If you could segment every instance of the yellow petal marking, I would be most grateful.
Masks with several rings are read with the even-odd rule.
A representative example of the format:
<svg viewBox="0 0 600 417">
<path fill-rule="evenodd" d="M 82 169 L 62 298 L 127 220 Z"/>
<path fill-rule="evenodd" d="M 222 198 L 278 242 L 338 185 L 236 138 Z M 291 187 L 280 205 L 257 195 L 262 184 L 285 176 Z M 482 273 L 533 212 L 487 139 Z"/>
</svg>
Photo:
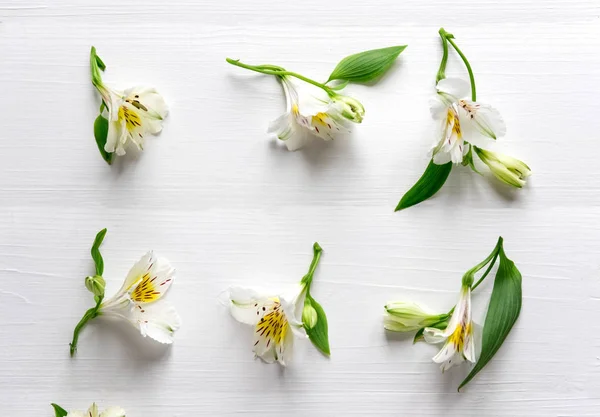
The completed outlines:
<svg viewBox="0 0 600 417">
<path fill-rule="evenodd" d="M 157 290 L 156 282 L 155 284 L 156 277 L 151 277 L 150 273 L 146 272 L 143 276 L 141 281 L 136 287 L 133 291 L 131 295 L 131 299 L 136 302 L 151 302 L 156 300 L 161 297 L 161 292 Z"/>
<path fill-rule="evenodd" d="M 261 307 L 262 311 L 267 313 L 261 318 L 256 326 L 256 335 L 258 340 L 254 343 L 257 345 L 260 339 L 267 339 L 266 347 L 269 348 L 273 342 L 277 347 L 284 339 L 288 329 L 288 322 L 279 301 L 275 301 L 271 306 L 265 306 Z"/>
<path fill-rule="evenodd" d="M 142 121 L 139 115 L 134 110 L 123 105 L 119 109 L 118 113 L 118 117 L 120 121 L 125 121 L 126 126 L 130 133 L 131 132 L 141 125 Z"/>
<path fill-rule="evenodd" d="M 465 336 L 467 334 L 467 330 L 470 331 L 470 324 L 465 327 L 461 322 L 456 328 L 449 338 L 449 342 L 453 344 L 457 352 L 462 352 L 464 346 Z"/>
</svg>

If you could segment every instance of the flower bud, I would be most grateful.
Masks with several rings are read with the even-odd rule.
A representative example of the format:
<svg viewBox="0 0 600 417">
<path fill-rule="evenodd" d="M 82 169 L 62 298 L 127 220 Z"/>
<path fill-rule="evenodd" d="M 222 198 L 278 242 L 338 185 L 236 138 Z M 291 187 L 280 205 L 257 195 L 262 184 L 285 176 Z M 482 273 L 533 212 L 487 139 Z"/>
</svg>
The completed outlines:
<svg viewBox="0 0 600 417">
<path fill-rule="evenodd" d="M 333 102 L 337 105 L 343 117 L 355 123 L 361 123 L 365 114 L 365 110 L 362 104 L 357 100 L 351 97 L 342 95 L 336 95 L 332 97 Z"/>
<path fill-rule="evenodd" d="M 405 302 L 394 302 L 386 305 L 385 308 L 387 313 L 384 317 L 384 326 L 387 330 L 401 332 L 408 332 L 418 330 L 424 327 L 427 327 L 440 321 L 444 315 L 434 315 L 427 312 L 415 303 Z"/>
<path fill-rule="evenodd" d="M 507 184 L 521 189 L 526 182 L 525 179 L 531 175 L 531 170 L 525 163 L 515 158 L 505 155 L 481 149 L 476 147 L 475 150 L 480 159 L 488 166 L 493 174 L 500 180 Z"/>
<path fill-rule="evenodd" d="M 302 314 L 302 321 L 305 327 L 309 329 L 310 329 L 314 328 L 317 323 L 318 319 L 317 313 L 314 307 L 313 306 L 309 304 L 305 304 Z"/>
<path fill-rule="evenodd" d="M 89 276 L 85 278 L 85 285 L 88 290 L 96 296 L 100 297 L 104 296 L 106 282 L 102 276 L 97 275 L 95 276 Z"/>
</svg>

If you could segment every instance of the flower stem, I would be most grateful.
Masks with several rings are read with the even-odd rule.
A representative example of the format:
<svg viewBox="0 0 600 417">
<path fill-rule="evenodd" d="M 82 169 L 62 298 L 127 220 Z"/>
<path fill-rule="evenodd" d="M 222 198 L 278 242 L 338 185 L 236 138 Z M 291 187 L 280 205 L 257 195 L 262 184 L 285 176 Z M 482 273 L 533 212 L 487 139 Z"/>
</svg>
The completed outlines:
<svg viewBox="0 0 600 417">
<path fill-rule="evenodd" d="M 468 60 L 461 50 L 458 47 L 454 41 L 454 35 L 447 32 L 441 27 L 439 32 L 441 37 L 449 42 L 462 59 L 465 65 L 469 75 L 471 87 L 471 97 L 472 101 L 476 101 L 476 88 L 474 76 L 471 66 Z M 445 69 L 444 57 L 441 59 Z M 447 45 L 444 46 L 447 48 Z M 439 77 L 439 71 L 438 74 Z"/>
<path fill-rule="evenodd" d="M 444 29 L 440 27 L 439 33 L 442 41 L 443 53 L 442 59 L 440 65 L 436 78 L 436 84 L 441 80 L 445 78 L 445 71 L 447 63 L 448 57 L 448 41 L 446 37 L 446 33 Z"/>
<path fill-rule="evenodd" d="M 489 265 L 487 269 L 482 276 L 476 283 L 471 286 L 471 293 L 480 285 L 490 272 L 494 265 L 497 259 L 503 243 L 503 238 L 500 236 L 495 247 L 491 254 L 483 261 L 479 264 L 470 270 L 464 275 L 470 274 L 474 274 L 480 270 L 489 263 Z"/>
<path fill-rule="evenodd" d="M 322 249 L 316 241 L 313 246 L 313 258 L 311 263 L 309 269 L 308 273 L 302 278 L 301 283 L 305 288 L 308 295 L 309 293 L 311 284 L 313 279 L 314 273 L 318 265 L 322 253 Z"/>
<path fill-rule="evenodd" d="M 70 356 L 73 357 L 77 349 L 79 334 L 84 327 L 87 323 L 89 321 L 100 315 L 99 309 L 103 297 L 97 297 L 96 302 L 96 306 L 88 309 L 84 315 L 76 326 L 74 330 L 72 342 L 70 344 Z"/>
<path fill-rule="evenodd" d="M 320 88 L 327 92 L 329 95 L 334 94 L 334 91 L 330 87 L 294 72 L 288 71 L 281 67 L 270 65 L 264 65 L 254 66 L 242 63 L 238 60 L 234 60 L 230 58 L 226 58 L 226 61 L 231 64 L 240 67 L 253 71 L 265 74 L 279 76 L 279 77 L 290 76 L 294 77 Z"/>
</svg>

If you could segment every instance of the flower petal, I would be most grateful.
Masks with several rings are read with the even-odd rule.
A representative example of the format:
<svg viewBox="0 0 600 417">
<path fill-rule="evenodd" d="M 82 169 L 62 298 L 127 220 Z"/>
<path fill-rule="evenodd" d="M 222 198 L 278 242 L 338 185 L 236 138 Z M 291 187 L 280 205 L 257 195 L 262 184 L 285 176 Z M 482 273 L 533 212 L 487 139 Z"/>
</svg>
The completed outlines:
<svg viewBox="0 0 600 417">
<path fill-rule="evenodd" d="M 447 360 L 441 364 L 440 368 L 442 372 L 442 373 L 446 371 L 452 367 L 455 366 L 459 365 L 464 362 L 464 359 L 462 354 L 458 352 L 455 352 L 455 354 Z"/>
<path fill-rule="evenodd" d="M 108 408 L 104 411 L 101 413 L 99 417 L 125 417 L 126 415 L 125 411 L 120 407 L 113 406 Z"/>
<path fill-rule="evenodd" d="M 120 120 L 116 122 L 120 124 L 119 131 L 118 129 L 119 135 L 117 141 L 115 150 L 116 154 L 120 156 L 125 155 L 126 151 L 125 150 L 125 146 L 130 135 L 129 131 L 127 129 L 125 120 Z"/>
<path fill-rule="evenodd" d="M 476 363 L 475 352 L 475 347 L 473 329 L 472 323 L 467 326 L 465 337 L 464 351 L 463 352 L 465 359 L 472 363 Z"/>
<path fill-rule="evenodd" d="M 470 96 L 470 83 L 462 79 L 456 78 L 446 78 L 439 81 L 436 87 L 438 92 L 449 95 L 456 99 L 455 101 L 462 98 Z"/>
<path fill-rule="evenodd" d="M 129 103 L 140 110 L 140 114 L 156 119 L 164 119 L 168 113 L 168 107 L 163 97 L 154 88 L 138 87 L 140 86 L 125 90 L 125 94 Z"/>
<path fill-rule="evenodd" d="M 276 119 L 270 123 L 268 128 L 267 133 L 274 133 L 279 140 L 285 141 L 295 134 L 298 127 L 292 114 L 290 113 L 284 113 Z"/>
<path fill-rule="evenodd" d="M 302 148 L 311 142 L 313 138 L 313 136 L 309 134 L 309 131 L 301 127 L 296 127 L 294 134 L 289 137 L 284 143 L 289 151 L 294 151 L 298 150 Z"/>
<path fill-rule="evenodd" d="M 327 111 L 318 113 L 311 117 L 311 121 L 310 122 L 313 129 L 313 133 L 325 140 L 333 140 L 336 135 L 350 132 L 343 121 L 342 117 L 338 114 L 335 113 L 334 107 L 330 107 Z"/>
<path fill-rule="evenodd" d="M 103 305 L 111 304 L 120 299 L 137 283 L 141 281 L 144 275 L 150 271 L 156 260 L 152 251 L 149 251 L 144 255 L 132 266 L 127 275 L 122 286 L 110 300 L 104 302 Z"/>
<path fill-rule="evenodd" d="M 130 296 L 133 301 L 137 303 L 149 303 L 157 301 L 167 292 L 175 278 L 175 270 L 167 259 L 163 258 L 155 258 L 152 253 L 150 260 L 151 262 L 141 277 L 138 284 L 132 290 Z"/>
<path fill-rule="evenodd" d="M 163 344 L 169 344 L 173 343 L 173 339 L 174 333 L 181 327 L 181 320 L 174 307 L 163 301 L 142 306 L 137 305 L 131 310 L 129 318 L 132 323 L 138 328 L 143 336 L 147 336 Z"/>
<path fill-rule="evenodd" d="M 456 351 L 454 344 L 450 342 L 446 342 L 443 346 L 441 350 L 432 358 L 433 362 L 438 363 L 442 363 L 447 361 L 451 359 L 455 355 Z"/>
<path fill-rule="evenodd" d="M 230 311 L 233 317 L 238 321 L 245 324 L 256 325 L 263 316 L 266 309 L 265 304 L 272 302 L 269 297 L 249 288 L 239 287 L 230 287 L 228 291 L 230 303 Z"/>
<path fill-rule="evenodd" d="M 118 140 L 121 134 L 120 130 L 121 124 L 117 121 L 118 122 L 109 122 L 108 128 L 107 139 L 104 147 L 105 151 L 110 153 L 114 152 L 117 145 Z"/>
<path fill-rule="evenodd" d="M 444 152 L 438 152 L 433 155 L 433 162 L 438 165 L 444 165 L 452 160 L 451 155 L 450 153 Z"/>
<path fill-rule="evenodd" d="M 479 132 L 483 135 L 493 139 L 504 136 L 506 132 L 506 125 L 500 114 L 496 109 L 489 105 L 468 100 L 460 100 L 459 103 L 464 112 L 464 119 L 471 121 Z"/>
<path fill-rule="evenodd" d="M 426 342 L 430 344 L 438 344 L 444 342 L 448 338 L 449 334 L 444 330 L 439 330 L 441 329 L 426 327 L 424 331 L 423 335 Z"/>
<path fill-rule="evenodd" d="M 437 93 L 434 99 L 433 97 L 429 102 L 430 106 L 430 111 L 433 119 L 438 120 L 442 120 L 446 118 L 448 107 L 440 97 Z"/>
<path fill-rule="evenodd" d="M 277 359 L 278 357 L 276 348 L 282 343 L 282 341 L 290 331 L 290 327 L 283 308 L 279 302 L 275 301 L 271 301 L 270 303 L 266 304 L 260 309 L 261 317 L 255 327 L 255 337 L 253 350 L 257 356 L 270 363 Z"/>
<path fill-rule="evenodd" d="M 285 334 L 281 342 L 277 347 L 277 360 L 281 365 L 286 366 L 292 361 L 293 355 L 294 335 L 288 329 Z"/>
</svg>

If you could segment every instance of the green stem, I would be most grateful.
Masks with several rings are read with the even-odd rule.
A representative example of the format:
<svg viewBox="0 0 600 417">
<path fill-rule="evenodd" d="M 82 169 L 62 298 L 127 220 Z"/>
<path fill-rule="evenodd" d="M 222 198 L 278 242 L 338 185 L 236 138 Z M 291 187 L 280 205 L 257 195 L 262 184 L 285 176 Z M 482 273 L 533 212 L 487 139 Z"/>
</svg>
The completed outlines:
<svg viewBox="0 0 600 417">
<path fill-rule="evenodd" d="M 473 292 L 487 276 L 490 272 L 496 261 L 499 254 L 499 249 L 495 254 L 488 268 L 479 280 L 471 287 L 471 291 Z"/>
<path fill-rule="evenodd" d="M 476 88 L 474 76 L 471 66 L 468 60 L 453 40 L 453 36 L 449 33 L 447 39 L 459 55 L 463 61 L 465 65 L 469 75 L 471 87 L 471 97 L 472 101 L 476 101 Z"/>
<path fill-rule="evenodd" d="M 302 278 L 301 283 L 305 288 L 308 295 L 309 293 L 311 284 L 313 279 L 314 273 L 318 265 L 322 253 L 322 249 L 316 241 L 313 246 L 313 258 L 311 263 L 309 269 L 308 273 Z"/>
<path fill-rule="evenodd" d="M 269 65 L 252 66 L 230 58 L 226 58 L 227 62 L 233 65 L 253 71 L 265 74 L 279 76 L 279 77 L 290 76 L 294 77 L 320 88 L 327 92 L 329 95 L 334 94 L 334 91 L 330 87 L 301 75 L 294 72 L 288 71 L 281 67 Z"/>
<path fill-rule="evenodd" d="M 96 302 L 96 306 L 88 309 L 84 315 L 76 326 L 74 330 L 72 342 L 70 344 L 70 356 L 73 357 L 77 349 L 79 334 L 84 327 L 87 323 L 89 321 L 100 315 L 99 310 L 103 297 L 97 297 Z"/>
<path fill-rule="evenodd" d="M 490 272 L 494 265 L 498 257 L 500 249 L 502 248 L 503 238 L 500 236 L 494 249 L 486 259 L 474 267 L 469 270 L 465 275 L 473 275 L 480 270 L 489 263 L 489 265 L 487 269 L 480 279 L 476 283 L 471 286 L 471 293 L 480 285 Z"/>
<path fill-rule="evenodd" d="M 440 28 L 439 33 L 442 41 L 443 53 L 442 59 L 440 65 L 436 78 L 436 84 L 441 80 L 445 78 L 445 71 L 447 63 L 448 57 L 448 43 L 445 30 L 442 28 Z"/>
</svg>

